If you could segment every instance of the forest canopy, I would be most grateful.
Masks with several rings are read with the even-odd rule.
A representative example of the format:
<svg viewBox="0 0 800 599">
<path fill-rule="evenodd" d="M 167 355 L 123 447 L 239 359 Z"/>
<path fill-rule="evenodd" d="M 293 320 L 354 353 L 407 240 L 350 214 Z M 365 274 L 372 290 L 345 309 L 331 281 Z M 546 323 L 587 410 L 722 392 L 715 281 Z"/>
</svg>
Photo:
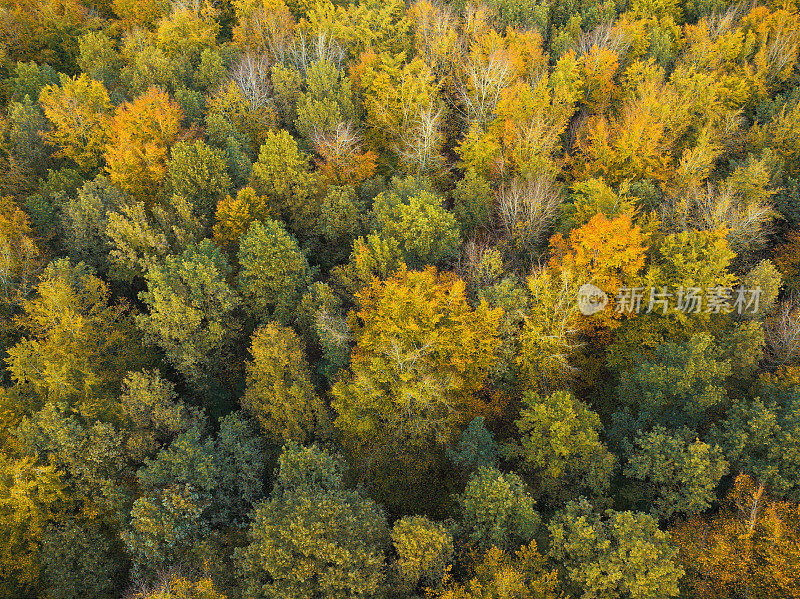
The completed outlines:
<svg viewBox="0 0 800 599">
<path fill-rule="evenodd" d="M 795 0 L 382 0 L 0 0 L 0 599 L 800 599 L 800 12 Z"/>
</svg>

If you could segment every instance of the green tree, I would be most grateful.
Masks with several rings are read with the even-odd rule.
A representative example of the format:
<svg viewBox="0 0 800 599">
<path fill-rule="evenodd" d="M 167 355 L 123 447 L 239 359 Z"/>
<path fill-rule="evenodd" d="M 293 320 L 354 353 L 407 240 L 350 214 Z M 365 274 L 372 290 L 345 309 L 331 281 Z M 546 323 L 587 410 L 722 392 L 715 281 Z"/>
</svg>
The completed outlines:
<svg viewBox="0 0 800 599">
<path fill-rule="evenodd" d="M 79 38 L 79 54 L 77 62 L 83 72 L 92 80 L 102 83 L 106 89 L 111 91 L 112 95 L 119 84 L 119 73 L 121 66 L 121 58 L 115 46 L 115 42 L 104 31 L 88 31 Z"/>
<path fill-rule="evenodd" d="M 207 222 L 218 203 L 229 191 L 231 184 L 227 171 L 226 157 L 223 151 L 208 146 L 202 141 L 198 140 L 192 143 L 180 142 L 171 147 L 171 157 L 167 165 L 167 183 L 171 191 L 185 198 L 196 207 L 203 222 Z"/>
<path fill-rule="evenodd" d="M 191 485 L 172 485 L 162 489 L 155 489 L 136 499 L 130 514 L 130 527 L 122 532 L 121 536 L 127 551 L 133 558 L 135 574 L 151 577 L 159 570 L 182 564 L 196 566 L 200 564 L 199 556 L 194 551 L 200 547 L 200 542 L 208 533 L 207 524 L 202 518 L 203 513 L 210 503 L 209 496 Z"/>
<path fill-rule="evenodd" d="M 93 267 L 101 274 L 107 274 L 109 267 L 108 254 L 111 248 L 107 233 L 109 212 L 121 209 L 126 196 L 106 177 L 101 175 L 85 183 L 78 191 L 77 196 L 68 200 L 62 211 L 62 227 L 65 231 L 63 242 L 66 246 L 72 260 L 81 261 Z"/>
<path fill-rule="evenodd" d="M 498 331 L 501 343 L 497 351 L 497 360 L 491 371 L 490 379 L 494 385 L 505 390 L 516 384 L 519 371 L 517 364 L 520 351 L 520 332 L 529 310 L 529 296 L 526 289 L 515 274 L 504 275 L 504 266 L 500 250 L 491 248 L 482 253 L 479 260 L 471 261 L 468 280 L 470 289 L 475 295 L 477 299 L 486 301 L 491 306 L 503 309 Z M 531 324 L 535 323 L 536 319 L 531 319 Z M 528 357 L 537 356 L 533 354 Z"/>
<path fill-rule="evenodd" d="M 103 599 L 112 597 L 121 592 L 120 583 L 127 572 L 127 559 L 118 540 L 114 538 L 112 531 L 106 530 L 94 523 L 86 524 L 75 521 L 49 525 L 43 534 L 42 543 L 43 566 L 42 583 L 48 596 L 54 599 Z"/>
<path fill-rule="evenodd" d="M 349 363 L 351 351 L 350 342 L 352 337 L 350 327 L 343 314 L 341 299 L 327 283 L 314 283 L 308 289 L 301 300 L 295 325 L 306 342 L 306 347 L 312 352 L 321 351 L 322 356 L 316 371 L 332 383 L 337 379 L 339 374 Z"/>
<path fill-rule="evenodd" d="M 773 382 L 761 382 L 756 389 L 756 398 L 738 400 L 729 410 L 716 435 L 733 467 L 754 478 L 760 484 L 766 485 L 774 494 L 789 495 L 794 499 L 800 498 L 800 486 L 797 481 L 800 474 L 800 445 L 798 439 L 800 428 L 800 386 L 787 386 L 783 388 Z"/>
<path fill-rule="evenodd" d="M 720 480 L 728 471 L 728 463 L 725 459 L 721 447 L 700 441 L 693 431 L 684 429 L 671 433 L 661 426 L 656 426 L 647 434 L 642 433 L 637 438 L 624 471 L 626 475 L 645 482 L 653 499 L 651 512 L 654 516 L 666 519 L 677 513 L 697 513 L 706 510 L 715 500 L 714 492 Z"/>
<path fill-rule="evenodd" d="M 355 110 L 353 103 L 350 79 L 346 76 L 330 62 L 326 60 L 318 60 L 307 69 L 305 82 L 306 92 L 300 94 L 297 100 L 297 111 L 298 117 L 295 124 L 299 133 L 308 139 L 312 139 L 315 135 L 334 128 L 341 122 L 354 120 Z"/>
<path fill-rule="evenodd" d="M 33 61 L 28 62 L 18 62 L 13 66 L 12 74 L 3 84 L 5 96 L 10 103 L 23 101 L 26 95 L 34 102 L 38 101 L 41 90 L 48 85 L 57 85 L 59 81 L 59 75 L 47 64 L 40 65 Z"/>
<path fill-rule="evenodd" d="M 669 534 L 659 530 L 657 520 L 649 515 L 635 512 L 606 510 L 603 514 L 597 513 L 586 499 L 571 502 L 549 522 L 551 541 L 550 555 L 562 564 L 565 570 L 567 584 L 574 595 L 587 599 L 610 597 L 637 599 L 658 599 L 679 596 L 678 582 L 685 573 L 676 560 L 677 549 L 671 547 Z"/>
<path fill-rule="evenodd" d="M 18 197 L 36 192 L 40 178 L 47 176 L 48 154 L 42 134 L 50 124 L 39 107 L 26 95 L 21 102 L 14 102 L 7 107 L 8 123 L 8 130 L 3 139 L 3 145 L 8 163 L 8 180 L 3 182 L 4 191 Z M 34 217 L 33 223 L 41 233 L 53 223 L 42 223 Z"/>
<path fill-rule="evenodd" d="M 590 489 L 597 494 L 607 490 L 614 472 L 616 458 L 598 438 L 602 428 L 599 416 L 584 403 L 565 391 L 559 391 L 543 398 L 533 392 L 524 393 L 520 419 L 515 422 L 521 436 L 519 441 L 506 445 L 505 452 L 506 456 L 520 459 L 522 468 L 532 472 L 545 493 L 573 492 L 583 489 Z"/>
<path fill-rule="evenodd" d="M 341 484 L 340 468 L 328 453 L 319 449 L 286 448 L 280 463 L 276 485 L 271 498 L 256 507 L 249 533 L 249 545 L 234 552 L 241 574 L 244 597 L 291 599 L 320 596 L 336 599 L 381 597 L 384 590 L 384 551 L 388 544 L 388 531 L 385 517 L 378 505 L 354 491 L 345 489 Z M 292 454 L 299 452 L 303 455 L 303 465 L 299 472 L 291 467 L 285 472 L 286 466 L 297 460 Z"/>
<path fill-rule="evenodd" d="M 779 295 L 783 282 L 781 274 L 771 260 L 762 260 L 746 273 L 741 282 L 741 286 L 745 289 L 761 289 L 758 306 L 753 306 L 744 312 L 743 317 L 747 319 L 757 319 L 767 314 L 774 305 Z"/>
<path fill-rule="evenodd" d="M 644 421 L 654 421 L 663 423 L 696 425 L 704 419 L 706 411 L 727 401 L 725 382 L 731 371 L 730 360 L 721 360 L 720 351 L 710 334 L 695 334 L 685 343 L 663 343 L 658 345 L 651 354 L 643 352 L 632 361 L 633 367 L 621 372 L 617 392 L 624 405 L 638 410 Z"/>
<path fill-rule="evenodd" d="M 206 128 L 210 142 L 226 151 L 229 166 L 243 178 L 249 175 L 253 161 L 258 159 L 259 150 L 265 142 L 275 124 L 275 112 L 270 104 L 268 96 L 264 92 L 268 91 L 260 77 L 256 77 L 252 88 L 254 93 L 246 94 L 244 89 L 233 80 L 223 83 L 215 94 L 209 100 L 209 105 L 206 117 Z M 259 69 L 253 69 L 257 74 Z"/>
<path fill-rule="evenodd" d="M 459 507 L 461 519 L 459 533 L 466 545 L 482 553 L 494 546 L 504 551 L 516 550 L 520 545 L 531 542 L 540 524 L 540 518 L 535 509 L 535 501 L 528 491 L 524 482 L 514 473 L 503 473 L 494 468 L 481 468 L 471 476 L 463 492 L 456 499 Z"/>
<path fill-rule="evenodd" d="M 372 218 L 378 231 L 383 235 L 393 237 L 398 241 L 408 264 L 418 266 L 438 263 L 452 256 L 457 252 L 460 235 L 458 224 L 454 216 L 442 206 L 442 199 L 429 191 L 423 191 L 406 198 L 394 192 L 384 192 L 375 199 L 373 207 Z"/>
<path fill-rule="evenodd" d="M 447 453 L 453 464 L 468 472 L 481 467 L 490 468 L 495 466 L 498 458 L 498 448 L 492 433 L 486 429 L 484 416 L 480 416 L 473 419 L 461 433 L 453 449 L 448 448 Z"/>
<path fill-rule="evenodd" d="M 312 494 L 316 492 L 331 492 L 344 487 L 344 479 L 348 466 L 340 454 L 328 450 L 316 444 L 308 446 L 301 446 L 289 442 L 283 449 L 278 459 L 278 467 L 274 482 L 274 495 L 284 493 L 301 493 Z"/>
<path fill-rule="evenodd" d="M 126 432 L 125 450 L 131 463 L 143 464 L 144 458 L 155 454 L 161 448 L 169 444 L 175 436 L 186 431 L 193 426 L 197 426 L 197 422 L 201 417 L 197 408 L 189 406 L 179 399 L 173 384 L 162 376 L 158 370 L 130 372 L 123 381 L 119 402 L 120 406 L 119 427 Z"/>
<path fill-rule="evenodd" d="M 58 468 L 65 484 L 69 485 L 69 493 L 65 498 L 71 505 L 73 515 L 84 525 L 99 524 L 108 527 L 113 535 L 125 520 L 134 492 L 125 470 L 130 464 L 123 442 L 124 434 L 120 434 L 112 424 L 78 414 L 62 405 L 48 404 L 36 412 L 21 419 L 13 434 L 20 451 L 25 455 L 37 456 L 40 464 L 49 463 Z"/>
<path fill-rule="evenodd" d="M 205 381 L 210 373 L 228 369 L 221 356 L 235 337 L 236 325 L 232 313 L 241 301 L 226 281 L 230 268 L 220 250 L 207 239 L 200 243 L 191 245 L 180 255 L 168 255 L 163 264 L 154 264 L 147 272 L 148 289 L 139 295 L 149 309 L 148 313 L 137 316 L 137 322 L 145 333 L 147 340 L 158 345 L 177 369 L 195 382 Z"/>
<path fill-rule="evenodd" d="M 470 168 L 466 172 L 464 176 L 457 184 L 453 192 L 454 202 L 454 215 L 458 222 L 461 230 L 466 236 L 489 225 L 492 209 L 492 191 L 488 182 L 484 177 L 476 173 L 474 169 Z"/>
<path fill-rule="evenodd" d="M 181 563 L 200 565 L 212 530 L 216 527 L 244 522 L 253 502 L 261 497 L 262 491 L 263 466 L 266 458 L 262 439 L 254 434 L 253 428 L 239 414 L 233 413 L 223 419 L 216 438 L 206 432 L 204 422 L 198 419 L 193 426 L 178 435 L 152 459 L 147 459 L 136 475 L 142 495 L 133 505 L 130 525 L 122 537 L 134 559 L 136 569 L 153 573 L 164 567 Z"/>
<path fill-rule="evenodd" d="M 37 457 L 40 465 L 49 464 L 58 470 L 61 480 L 70 489 L 61 500 L 69 503 L 61 508 L 60 516 L 51 520 L 52 525 L 42 540 L 49 547 L 45 572 L 46 584 L 58 587 L 60 593 L 80 593 L 80 588 L 113 588 L 116 583 L 102 578 L 112 569 L 127 568 L 123 551 L 115 539 L 128 522 L 130 511 L 141 490 L 131 473 L 172 440 L 200 422 L 196 412 L 175 401 L 171 386 L 156 373 L 140 372 L 128 376 L 123 383 L 123 392 L 118 401 L 110 399 L 102 420 L 84 416 L 61 404 L 48 404 L 31 415 L 23 417 L 13 432 L 14 444 L 22 454 Z M 96 551 L 83 556 L 74 552 L 92 539 L 97 539 Z M 69 574 L 71 563 L 77 570 Z"/>
<path fill-rule="evenodd" d="M 182 196 L 172 195 L 167 204 L 148 207 L 144 202 L 134 201 L 124 201 L 117 210 L 107 213 L 107 226 L 105 232 L 110 241 L 112 248 L 108 256 L 111 263 L 110 274 L 113 278 L 130 281 L 136 277 L 143 277 L 151 267 L 162 267 L 167 256 L 180 254 L 189 246 L 202 240 L 205 227 L 193 205 Z"/>
<path fill-rule="evenodd" d="M 344 243 L 349 247 L 355 237 L 362 233 L 364 228 L 364 215 L 366 211 L 366 207 L 357 194 L 354 187 L 348 185 L 340 187 L 331 185 L 322 201 L 319 222 L 319 231 L 329 242 Z"/>
<path fill-rule="evenodd" d="M 268 196 L 276 208 L 282 212 L 292 231 L 299 235 L 315 229 L 319 211 L 319 200 L 317 196 L 317 178 L 314 172 L 310 170 L 307 157 L 298 150 L 297 143 L 287 131 L 281 130 L 276 133 L 271 131 L 267 133 L 266 139 L 261 147 L 257 162 L 253 163 L 251 183 L 258 193 Z"/>
<path fill-rule="evenodd" d="M 258 434 L 257 426 L 237 410 L 225 416 L 220 421 L 220 428 L 216 437 L 216 456 L 219 466 L 218 484 L 214 497 L 214 519 L 224 526 L 230 524 L 243 525 L 256 502 L 263 497 L 268 459 L 267 444 L 265 438 Z"/>
<path fill-rule="evenodd" d="M 572 185 L 571 203 L 567 204 L 562 208 L 563 212 L 564 226 L 570 228 L 578 228 L 584 226 L 597 214 L 603 214 L 607 219 L 612 220 L 625 213 L 632 213 L 634 206 L 633 198 L 623 191 L 628 187 L 620 187 L 620 193 L 616 192 L 605 183 L 602 178 L 594 178 L 583 181 L 579 181 Z"/>
<path fill-rule="evenodd" d="M 121 535 L 137 571 L 150 575 L 173 565 L 200 566 L 220 528 L 244 524 L 253 505 L 263 494 L 264 466 L 267 460 L 263 438 L 256 434 L 253 426 L 240 413 L 234 412 L 222 418 L 216 437 L 209 434 L 203 417 L 195 417 L 189 426 L 179 433 L 152 458 L 147 458 L 136 474 L 140 496 L 133 502 L 129 524 Z"/>
<path fill-rule="evenodd" d="M 270 315 L 284 322 L 289 321 L 303 292 L 310 281 L 309 266 L 295 239 L 287 232 L 279 221 L 268 219 L 263 222 L 254 221 L 241 239 L 238 257 L 240 266 L 237 283 L 248 309 L 252 314 L 265 316 Z"/>
</svg>

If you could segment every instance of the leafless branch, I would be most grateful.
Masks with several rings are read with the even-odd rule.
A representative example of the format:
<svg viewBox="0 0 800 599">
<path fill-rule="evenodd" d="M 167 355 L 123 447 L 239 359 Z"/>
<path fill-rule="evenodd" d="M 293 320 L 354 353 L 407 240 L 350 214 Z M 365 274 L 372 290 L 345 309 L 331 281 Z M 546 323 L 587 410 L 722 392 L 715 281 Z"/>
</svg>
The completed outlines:
<svg viewBox="0 0 800 599">
<path fill-rule="evenodd" d="M 539 242 L 541 237 L 556 217 L 561 200 L 561 192 L 559 187 L 549 175 L 540 175 L 532 179 L 522 179 L 516 178 L 499 189 L 495 197 L 496 201 L 496 212 L 501 225 L 509 236 L 519 234 L 521 227 L 529 242 L 534 244 Z"/>
<path fill-rule="evenodd" d="M 800 302 L 795 296 L 782 302 L 778 307 L 776 313 L 765 321 L 764 326 L 767 359 L 773 366 L 787 365 L 800 359 Z"/>
<path fill-rule="evenodd" d="M 265 53 L 257 55 L 248 51 L 243 57 L 231 73 L 231 78 L 237 85 L 253 111 L 263 108 L 271 104 L 271 95 L 269 71 L 269 56 Z"/>
</svg>

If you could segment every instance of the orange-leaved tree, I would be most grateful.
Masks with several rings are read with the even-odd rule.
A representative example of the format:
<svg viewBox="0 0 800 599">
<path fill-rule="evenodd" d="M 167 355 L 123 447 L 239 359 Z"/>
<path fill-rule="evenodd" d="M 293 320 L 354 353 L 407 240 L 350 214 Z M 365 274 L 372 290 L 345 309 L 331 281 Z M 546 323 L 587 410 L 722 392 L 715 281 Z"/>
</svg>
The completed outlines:
<svg viewBox="0 0 800 599">
<path fill-rule="evenodd" d="M 673 530 L 673 539 L 679 550 L 679 558 L 686 571 L 684 585 L 689 598 L 713 597 L 723 599 L 738 597 L 767 598 L 771 597 L 800 598 L 800 504 L 773 499 L 766 494 L 765 488 L 746 475 L 740 474 L 719 513 L 706 518 L 696 517 L 676 525 Z"/>
<path fill-rule="evenodd" d="M 170 146 L 178 139 L 181 131 L 180 121 L 183 115 L 180 107 L 166 92 L 152 86 L 148 91 L 132 101 L 117 107 L 109 129 L 110 140 L 105 149 L 107 168 L 111 181 L 137 199 L 150 205 L 154 200 L 155 192 L 165 177 Z"/>
<path fill-rule="evenodd" d="M 618 321 L 620 313 L 615 308 L 614 297 L 619 293 L 621 288 L 637 286 L 636 277 L 644 266 L 648 240 L 647 235 L 634 221 L 632 211 L 627 211 L 614 218 L 609 218 L 600 212 L 591 218 L 588 223 L 571 231 L 567 240 L 558 232 L 550 240 L 552 256 L 549 264 L 550 268 L 568 270 L 585 279 L 607 293 L 611 299 L 599 319 L 608 325 Z"/>
</svg>

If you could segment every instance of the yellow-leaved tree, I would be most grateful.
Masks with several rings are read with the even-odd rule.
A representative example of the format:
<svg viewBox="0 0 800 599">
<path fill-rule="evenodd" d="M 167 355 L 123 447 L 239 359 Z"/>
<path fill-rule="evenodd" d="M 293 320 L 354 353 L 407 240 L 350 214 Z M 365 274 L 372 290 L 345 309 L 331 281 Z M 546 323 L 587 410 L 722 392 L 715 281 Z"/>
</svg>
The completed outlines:
<svg viewBox="0 0 800 599">
<path fill-rule="evenodd" d="M 401 269 L 386 281 L 375 279 L 357 294 L 360 312 L 352 315 L 356 341 L 349 372 L 332 387 L 333 406 L 338 415 L 334 423 L 356 464 L 368 471 L 379 465 L 380 477 L 395 476 L 394 485 L 413 480 L 435 464 L 437 448 L 441 450 L 471 419 L 489 410 L 479 395 L 499 342 L 497 330 L 502 310 L 492 309 L 484 302 L 474 309 L 467 302 L 464 282 L 446 273 L 438 274 L 432 266 L 422 272 Z"/>
<path fill-rule="evenodd" d="M 44 138 L 58 148 L 56 156 L 73 160 L 83 173 L 91 173 L 100 166 L 107 137 L 107 126 L 112 108 L 108 93 L 102 83 L 93 80 L 83 74 L 73 79 L 62 74 L 60 86 L 50 85 L 45 87 L 40 94 L 40 102 L 46 116 L 53 124 L 53 129 L 44 133 Z"/>
</svg>

